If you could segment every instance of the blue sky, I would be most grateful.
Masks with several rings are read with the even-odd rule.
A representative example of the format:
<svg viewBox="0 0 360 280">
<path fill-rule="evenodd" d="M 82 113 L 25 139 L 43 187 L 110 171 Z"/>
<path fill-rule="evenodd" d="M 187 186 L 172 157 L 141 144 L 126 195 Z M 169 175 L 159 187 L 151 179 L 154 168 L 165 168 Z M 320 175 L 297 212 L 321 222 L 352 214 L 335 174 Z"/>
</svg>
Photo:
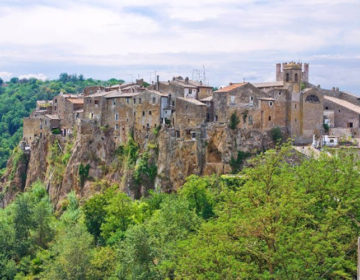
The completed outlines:
<svg viewBox="0 0 360 280">
<path fill-rule="evenodd" d="M 62 72 L 83 74 L 87 77 L 106 79 L 113 77 L 129 80 L 141 77 L 148 81 L 153 79 L 157 73 L 163 81 L 179 74 L 193 78 L 198 78 L 205 68 L 207 82 L 216 86 L 243 80 L 254 82 L 275 80 L 275 63 L 292 60 L 310 62 L 310 82 L 329 88 L 334 87 L 360 94 L 360 0 L 304 0 L 300 1 L 286 0 L 256 0 L 184 0 L 180 1 L 158 0 L 109 0 L 97 1 L 93 0 L 61 1 L 37 0 L 0 0 L 0 77 L 7 79 L 11 76 L 49 78 L 55 78 Z"/>
</svg>

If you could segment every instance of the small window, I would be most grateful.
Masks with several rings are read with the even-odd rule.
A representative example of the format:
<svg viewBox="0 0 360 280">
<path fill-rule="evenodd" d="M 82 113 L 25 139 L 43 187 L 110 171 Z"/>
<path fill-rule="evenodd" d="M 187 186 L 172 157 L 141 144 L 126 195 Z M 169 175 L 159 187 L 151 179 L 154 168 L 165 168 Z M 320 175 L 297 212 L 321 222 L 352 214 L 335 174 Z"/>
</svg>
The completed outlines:
<svg viewBox="0 0 360 280">
<path fill-rule="evenodd" d="M 54 102 L 57 103 L 57 99 L 55 99 Z"/>
<path fill-rule="evenodd" d="M 338 112 L 340 113 L 341 111 L 339 108 Z"/>
<path fill-rule="evenodd" d="M 116 99 L 113 99 L 113 105 L 116 105 Z"/>
<path fill-rule="evenodd" d="M 115 115 L 115 120 L 118 120 L 119 118 L 119 116 L 117 112 Z"/>
<path fill-rule="evenodd" d="M 148 122 L 146 126 L 148 130 L 150 127 L 149 123 Z"/>
<path fill-rule="evenodd" d="M 269 115 L 268 120 L 271 121 L 271 116 L 270 117 Z"/>
<path fill-rule="evenodd" d="M 230 104 L 235 104 L 235 96 L 230 96 Z"/>
<path fill-rule="evenodd" d="M 57 110 L 57 106 L 55 106 L 54 108 L 55 112 Z"/>
<path fill-rule="evenodd" d="M 253 124 L 253 120 L 252 116 L 248 116 L 248 124 L 251 125 Z"/>
<path fill-rule="evenodd" d="M 133 101 L 134 104 L 136 104 L 136 98 L 134 98 Z"/>
<path fill-rule="evenodd" d="M 286 82 L 289 82 L 290 80 L 290 74 L 288 73 L 286 73 Z"/>
<path fill-rule="evenodd" d="M 139 104 L 142 104 L 142 100 L 143 99 L 139 98 Z"/>
<path fill-rule="evenodd" d="M 271 100 L 269 103 L 270 108 L 271 107 L 273 106 L 273 102 Z"/>
<path fill-rule="evenodd" d="M 327 106 L 326 105 L 325 110 L 329 110 L 329 107 Z"/>
<path fill-rule="evenodd" d="M 144 112 L 143 110 L 142 115 L 145 116 L 145 111 Z"/>
<path fill-rule="evenodd" d="M 178 130 L 176 130 L 176 137 L 179 138 L 180 138 L 180 131 Z"/>
<path fill-rule="evenodd" d="M 116 124 L 115 126 L 115 130 L 118 130 L 119 128 L 119 124 Z"/>
<path fill-rule="evenodd" d="M 94 117 L 94 113 L 91 113 L 90 116 L 91 119 L 95 118 Z"/>
<path fill-rule="evenodd" d="M 295 110 L 297 108 L 297 104 L 295 104 L 294 106 Z"/>
<path fill-rule="evenodd" d="M 174 108 L 175 104 L 175 101 L 172 101 L 172 105 Z"/>
<path fill-rule="evenodd" d="M 253 96 L 250 96 L 250 104 L 253 104 L 254 98 Z"/>
<path fill-rule="evenodd" d="M 279 97 L 281 95 L 281 91 L 279 91 L 278 93 Z"/>
<path fill-rule="evenodd" d="M 294 78 L 295 82 L 298 82 L 298 74 L 296 72 Z"/>
<path fill-rule="evenodd" d="M 149 115 L 152 115 L 152 113 L 153 112 L 149 111 Z"/>
<path fill-rule="evenodd" d="M 95 105 L 98 105 L 99 103 L 98 99 L 97 101 L 96 99 L 94 102 Z"/>
<path fill-rule="evenodd" d="M 215 121 L 218 121 L 218 115 L 215 115 Z"/>
<path fill-rule="evenodd" d="M 156 102 L 156 97 L 153 97 L 152 100 L 153 104 L 157 103 Z"/>
</svg>

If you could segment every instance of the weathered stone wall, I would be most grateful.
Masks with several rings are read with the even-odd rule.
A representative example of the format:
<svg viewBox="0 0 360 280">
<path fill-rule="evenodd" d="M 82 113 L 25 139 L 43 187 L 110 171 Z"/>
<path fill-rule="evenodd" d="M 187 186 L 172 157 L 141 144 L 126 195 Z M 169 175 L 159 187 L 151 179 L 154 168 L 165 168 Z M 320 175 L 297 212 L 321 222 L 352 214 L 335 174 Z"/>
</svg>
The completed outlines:
<svg viewBox="0 0 360 280">
<path fill-rule="evenodd" d="M 193 99 L 183 98 L 177 98 L 176 104 L 175 119 L 175 128 L 183 133 L 185 129 L 189 129 L 198 127 L 206 121 L 207 108 L 205 104 Z"/>
<path fill-rule="evenodd" d="M 301 131 L 302 137 L 307 138 L 311 141 L 313 134 L 319 134 L 323 129 L 323 96 L 315 89 L 305 91 L 302 95 L 302 116 Z"/>
</svg>

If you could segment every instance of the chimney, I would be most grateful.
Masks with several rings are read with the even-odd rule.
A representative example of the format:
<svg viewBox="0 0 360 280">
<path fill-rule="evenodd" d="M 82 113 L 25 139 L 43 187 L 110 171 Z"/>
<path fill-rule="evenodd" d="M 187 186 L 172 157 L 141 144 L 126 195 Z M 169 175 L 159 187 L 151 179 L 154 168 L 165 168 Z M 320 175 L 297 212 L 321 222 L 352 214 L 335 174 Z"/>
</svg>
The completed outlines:
<svg viewBox="0 0 360 280">
<path fill-rule="evenodd" d="M 156 90 L 159 91 L 160 82 L 159 79 L 159 75 L 157 75 L 156 78 L 157 79 L 156 84 Z"/>
<path fill-rule="evenodd" d="M 281 63 L 277 63 L 276 66 L 276 81 L 282 81 L 281 68 Z"/>
</svg>

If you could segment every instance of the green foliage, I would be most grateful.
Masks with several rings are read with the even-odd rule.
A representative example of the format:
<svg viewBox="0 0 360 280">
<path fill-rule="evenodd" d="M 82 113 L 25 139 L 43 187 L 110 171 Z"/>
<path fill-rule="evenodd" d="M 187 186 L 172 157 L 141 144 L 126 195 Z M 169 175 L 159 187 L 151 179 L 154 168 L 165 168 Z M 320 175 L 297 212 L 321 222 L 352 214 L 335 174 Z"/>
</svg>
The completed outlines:
<svg viewBox="0 0 360 280">
<path fill-rule="evenodd" d="M 61 134 L 61 130 L 58 128 L 54 128 L 53 130 L 52 128 L 52 132 L 54 135 L 58 135 Z"/>
<path fill-rule="evenodd" d="M 352 279 L 356 277 L 356 258 L 357 238 L 360 233 L 360 162 L 357 153 L 339 151 L 331 157 L 325 154 L 295 163 L 287 159 L 293 154 L 288 145 L 276 150 L 270 150 L 250 160 L 250 167 L 245 168 L 238 174 L 206 177 L 190 176 L 178 193 L 169 194 L 151 191 L 149 196 L 140 200 L 132 200 L 115 185 L 103 184 L 106 188 L 81 204 L 73 191 L 68 195 L 62 215 L 56 218 L 44 186 L 38 182 L 27 192 L 18 195 L 12 204 L 0 211 L 0 279 L 7 279 L 321 279 Z"/>
<path fill-rule="evenodd" d="M 301 81 L 300 86 L 301 91 L 302 91 L 306 88 L 306 84 L 303 82 L 302 83 Z"/>
<path fill-rule="evenodd" d="M 237 112 L 233 112 L 230 117 L 229 128 L 232 129 L 236 129 L 237 127 L 240 122 L 240 121 L 236 113 Z"/>
<path fill-rule="evenodd" d="M 251 156 L 251 154 L 247 152 L 239 151 L 238 152 L 236 159 L 233 157 L 231 157 L 230 164 L 230 165 L 232 169 L 232 173 L 234 174 L 239 172 L 242 166 L 245 159 Z"/>
<path fill-rule="evenodd" d="M 271 137 L 274 143 L 281 143 L 282 139 L 283 141 L 283 136 L 280 128 L 279 127 L 275 127 L 271 129 L 270 132 Z"/>
<path fill-rule="evenodd" d="M 151 161 L 149 152 L 144 152 L 141 156 L 135 167 L 134 176 L 135 182 L 139 184 L 140 184 L 142 180 L 149 180 L 151 184 L 153 184 L 157 174 L 157 167 L 154 162 Z"/>
<path fill-rule="evenodd" d="M 63 92 L 72 93 L 81 92 L 85 87 L 89 86 L 100 85 L 105 86 L 125 82 L 121 80 L 112 79 L 108 81 L 103 81 L 91 79 L 86 79 L 81 75 L 70 75 L 63 72 L 58 80 L 50 80 L 44 81 L 33 79 L 24 79 L 12 78 L 6 86 L 2 86 L 1 79 L 0 84 L 0 169 L 4 168 L 12 150 L 17 146 L 22 137 L 22 132 L 23 118 L 28 117 L 33 109 L 35 109 L 37 100 L 51 100 L 62 91 Z M 56 133 L 60 133 L 57 129 Z"/>
<path fill-rule="evenodd" d="M 324 123 L 323 126 L 325 133 L 328 133 L 330 128 L 328 124 Z"/>
<path fill-rule="evenodd" d="M 90 168 L 90 166 L 88 163 L 85 167 L 81 162 L 79 166 L 79 172 L 78 170 L 79 176 L 80 184 L 83 188 L 85 182 L 88 177 Z"/>
<path fill-rule="evenodd" d="M 14 180 L 13 179 L 17 170 L 18 164 L 26 161 L 26 156 L 22 150 L 18 147 L 16 147 L 13 151 L 12 157 L 12 161 L 11 172 L 9 178 L 10 180 Z"/>
</svg>

